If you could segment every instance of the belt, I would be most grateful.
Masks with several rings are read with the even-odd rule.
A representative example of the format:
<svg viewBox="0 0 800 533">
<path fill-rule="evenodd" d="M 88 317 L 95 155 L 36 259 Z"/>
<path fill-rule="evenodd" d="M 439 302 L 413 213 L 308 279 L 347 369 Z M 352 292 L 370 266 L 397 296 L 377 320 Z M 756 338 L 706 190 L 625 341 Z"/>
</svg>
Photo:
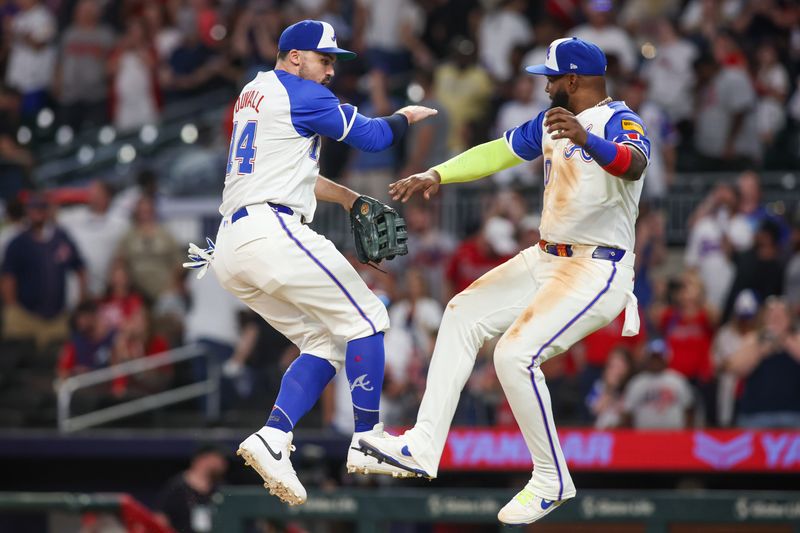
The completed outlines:
<svg viewBox="0 0 800 533">
<path fill-rule="evenodd" d="M 289 215 L 294 215 L 294 211 L 289 207 L 279 204 L 268 202 L 267 203 L 270 207 L 276 211 L 282 213 Z M 247 206 L 243 206 L 234 212 L 231 218 L 231 224 L 242 218 L 246 217 L 249 213 L 247 209 Z"/>
<path fill-rule="evenodd" d="M 566 244 L 550 243 L 544 240 L 539 240 L 539 248 L 546 253 L 561 257 L 572 257 L 575 251 L 576 245 Z M 600 259 L 616 262 L 620 261 L 627 251 L 610 247 L 596 246 L 591 253 L 591 258 Z"/>
</svg>

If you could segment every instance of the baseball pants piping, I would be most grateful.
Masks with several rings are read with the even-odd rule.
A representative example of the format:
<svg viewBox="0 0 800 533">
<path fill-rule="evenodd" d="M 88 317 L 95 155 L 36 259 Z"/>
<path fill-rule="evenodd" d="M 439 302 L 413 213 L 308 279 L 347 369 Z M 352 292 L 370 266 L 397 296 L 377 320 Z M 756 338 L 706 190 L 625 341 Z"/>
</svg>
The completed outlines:
<svg viewBox="0 0 800 533">
<path fill-rule="evenodd" d="M 448 303 L 439 331 L 428 375 L 427 384 L 415 427 L 406 433 L 407 444 L 413 456 L 428 473 L 436 475 L 448 432 L 462 390 L 473 368 L 477 352 L 486 340 L 502 335 L 495 348 L 494 361 L 496 372 L 531 454 L 534 465 L 533 488 L 537 495 L 548 499 L 557 500 L 574 496 L 575 490 L 557 436 L 549 392 L 540 365 L 548 359 L 563 352 L 585 336 L 609 323 L 624 309 L 633 285 L 633 254 L 628 252 L 619 263 L 586 257 L 560 257 L 547 254 L 536 247 L 531 247 L 484 275 Z"/>
</svg>

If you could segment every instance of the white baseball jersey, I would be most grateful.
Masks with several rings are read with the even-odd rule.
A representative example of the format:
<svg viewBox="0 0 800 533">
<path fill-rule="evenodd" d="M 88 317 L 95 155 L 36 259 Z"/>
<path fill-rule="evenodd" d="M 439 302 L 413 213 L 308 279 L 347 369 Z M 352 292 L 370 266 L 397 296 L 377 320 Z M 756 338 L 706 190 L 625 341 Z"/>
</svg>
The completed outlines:
<svg viewBox="0 0 800 533">
<path fill-rule="evenodd" d="M 326 87 L 280 70 L 260 73 L 243 89 L 234 107 L 233 126 L 221 212 L 223 218 L 217 236 L 213 267 L 220 284 L 259 314 L 305 353 L 328 360 L 338 369 L 344 361 L 344 347 L 347 341 L 368 336 L 388 329 L 389 321 L 385 306 L 369 289 L 349 262 L 331 242 L 304 223 L 312 219 L 316 205 L 315 186 L 319 170 L 318 164 L 320 137 L 324 135 L 367 151 L 380 151 L 391 145 L 395 135 L 387 120 L 368 118 L 358 114 L 356 108 L 340 102 Z"/>
<path fill-rule="evenodd" d="M 354 106 L 343 104 L 324 86 L 280 70 L 259 73 L 242 91 L 234 106 L 233 125 L 222 203 L 219 210 L 223 216 L 229 216 L 240 207 L 268 202 L 284 205 L 291 208 L 308 222 L 312 220 L 316 205 L 314 190 L 319 170 L 320 135 L 344 142 L 366 151 L 381 151 L 392 144 L 393 134 L 387 122 L 381 119 L 370 119 L 359 114 Z"/>
<path fill-rule="evenodd" d="M 534 119 L 505 133 L 505 139 L 515 154 L 525 160 L 531 161 L 540 155 L 544 156 L 545 191 L 540 231 L 543 239 L 555 243 L 607 246 L 632 251 L 634 246 L 635 222 L 638 215 L 638 203 L 642 192 L 644 176 L 636 181 L 624 180 L 605 171 L 585 150 L 566 139 L 553 140 L 543 125 L 544 111 Z M 650 145 L 642 120 L 622 102 L 615 101 L 604 105 L 588 108 L 575 117 L 588 131 L 607 140 L 630 145 L 642 152 L 649 161 Z"/>
</svg>

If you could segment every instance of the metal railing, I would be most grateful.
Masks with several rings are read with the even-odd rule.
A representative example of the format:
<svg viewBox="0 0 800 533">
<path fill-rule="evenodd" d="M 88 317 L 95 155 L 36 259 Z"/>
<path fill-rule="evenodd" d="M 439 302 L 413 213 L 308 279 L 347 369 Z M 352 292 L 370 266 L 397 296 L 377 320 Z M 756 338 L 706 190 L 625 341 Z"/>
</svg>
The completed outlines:
<svg viewBox="0 0 800 533">
<path fill-rule="evenodd" d="M 220 392 L 221 368 L 210 352 L 204 351 L 200 345 L 192 344 L 155 355 L 92 371 L 65 379 L 57 388 L 58 426 L 60 432 L 67 433 L 78 431 L 144 412 L 203 396 L 208 396 L 207 415 L 210 419 L 218 418 L 220 410 Z M 115 379 L 194 359 L 205 357 L 207 366 L 207 376 L 205 380 L 181 386 L 76 416 L 71 416 L 71 405 L 73 397 L 77 391 L 111 381 Z"/>
</svg>

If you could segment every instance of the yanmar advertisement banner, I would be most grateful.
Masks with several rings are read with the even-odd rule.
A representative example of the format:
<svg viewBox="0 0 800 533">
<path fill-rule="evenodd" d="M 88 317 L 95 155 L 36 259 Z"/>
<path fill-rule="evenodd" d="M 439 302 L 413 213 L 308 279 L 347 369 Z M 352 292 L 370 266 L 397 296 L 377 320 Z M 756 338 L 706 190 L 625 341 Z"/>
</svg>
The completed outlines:
<svg viewBox="0 0 800 533">
<path fill-rule="evenodd" d="M 575 471 L 632 470 L 641 471 L 800 472 L 800 431 L 755 431 L 733 430 L 683 431 L 636 431 L 630 430 L 598 431 L 590 429 L 566 429 L 558 432 L 567 463 Z M 528 470 L 532 468 L 530 455 L 521 434 L 517 430 L 482 429 L 457 429 L 451 430 L 444 452 L 440 470 Z"/>
</svg>

